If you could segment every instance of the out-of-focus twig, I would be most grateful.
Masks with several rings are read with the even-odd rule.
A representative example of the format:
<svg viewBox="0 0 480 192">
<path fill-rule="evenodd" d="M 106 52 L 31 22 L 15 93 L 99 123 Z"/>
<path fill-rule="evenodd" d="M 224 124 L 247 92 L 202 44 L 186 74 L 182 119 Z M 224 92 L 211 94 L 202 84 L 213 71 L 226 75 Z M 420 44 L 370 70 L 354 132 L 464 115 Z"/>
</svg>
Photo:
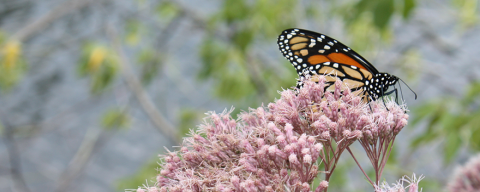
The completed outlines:
<svg viewBox="0 0 480 192">
<path fill-rule="evenodd" d="M 176 143 L 180 143 L 178 136 L 178 131 L 174 127 L 155 107 L 155 105 L 150 97 L 144 89 L 139 79 L 133 74 L 133 70 L 130 65 L 124 53 L 118 40 L 118 36 L 112 27 L 109 27 L 108 30 L 109 36 L 113 38 L 113 44 L 116 51 L 119 56 L 119 63 L 121 66 L 121 72 L 128 87 L 134 94 L 141 106 L 144 111 L 153 123 L 161 132 L 161 133 L 166 135 L 166 137 Z"/>
<path fill-rule="evenodd" d="M 10 173 L 13 184 L 12 189 L 14 189 L 14 191 L 24 192 L 28 192 L 30 191 L 25 181 L 21 171 L 21 163 L 20 154 L 18 150 L 18 148 L 14 140 L 13 130 L 14 128 L 9 124 L 7 120 L 1 118 L 1 122 L 3 122 L 4 134 L 4 142 L 6 146 L 8 152 L 10 164 Z"/>
<path fill-rule="evenodd" d="M 43 16 L 39 18 L 34 18 L 34 20 L 26 25 L 13 35 L 13 38 L 20 41 L 24 41 L 28 39 L 31 35 L 47 26 L 56 19 L 61 17 L 75 10 L 80 9 L 93 2 L 98 2 L 94 0 L 69 0 L 71 1 L 66 1 L 53 9 Z"/>
<path fill-rule="evenodd" d="M 92 128 L 87 131 L 84 139 L 77 152 L 70 162 L 68 166 L 62 175 L 59 179 L 57 187 L 55 192 L 72 191 L 68 189 L 71 184 L 82 172 L 94 153 L 94 150 L 99 148 L 99 144 L 103 137 L 101 137 L 105 132 L 103 129 L 99 130 L 96 128 Z"/>
</svg>

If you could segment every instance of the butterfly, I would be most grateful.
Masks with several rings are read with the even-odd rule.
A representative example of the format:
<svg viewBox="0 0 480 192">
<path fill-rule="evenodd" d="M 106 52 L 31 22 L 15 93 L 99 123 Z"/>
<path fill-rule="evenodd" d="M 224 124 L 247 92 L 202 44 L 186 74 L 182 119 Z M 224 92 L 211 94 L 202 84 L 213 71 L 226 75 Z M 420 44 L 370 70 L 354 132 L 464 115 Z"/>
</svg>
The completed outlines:
<svg viewBox="0 0 480 192">
<path fill-rule="evenodd" d="M 393 86 L 401 79 L 391 74 L 379 72 L 376 68 L 360 55 L 347 46 L 336 40 L 323 34 L 301 29 L 286 29 L 279 35 L 277 43 L 284 57 L 292 63 L 300 77 L 297 83 L 297 87 L 301 88 L 304 80 L 307 75 L 311 76 L 313 81 L 315 76 L 321 75 L 325 75 L 326 81 L 326 90 L 334 90 L 334 82 L 338 78 L 351 89 L 352 93 L 364 96 L 364 101 L 369 102 L 377 99 L 383 96 L 395 93 L 398 97 L 397 89 L 387 92 L 389 87 Z"/>
</svg>

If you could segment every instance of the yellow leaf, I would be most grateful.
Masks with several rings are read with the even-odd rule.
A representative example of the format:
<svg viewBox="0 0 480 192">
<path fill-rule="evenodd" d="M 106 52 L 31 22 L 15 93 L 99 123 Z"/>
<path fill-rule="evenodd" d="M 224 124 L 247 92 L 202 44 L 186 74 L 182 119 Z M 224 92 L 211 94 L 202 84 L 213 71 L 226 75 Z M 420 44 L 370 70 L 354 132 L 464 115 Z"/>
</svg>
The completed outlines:
<svg viewBox="0 0 480 192">
<path fill-rule="evenodd" d="M 4 59 L 5 57 L 4 64 L 6 69 L 10 69 L 14 68 L 19 58 L 21 50 L 21 44 L 17 41 L 13 41 L 13 40 L 6 43 L 3 49 Z"/>
<path fill-rule="evenodd" d="M 89 60 L 87 65 L 90 72 L 96 72 L 104 61 L 107 54 L 107 50 L 105 48 L 101 47 L 95 47 L 92 51 L 90 55 Z"/>
</svg>

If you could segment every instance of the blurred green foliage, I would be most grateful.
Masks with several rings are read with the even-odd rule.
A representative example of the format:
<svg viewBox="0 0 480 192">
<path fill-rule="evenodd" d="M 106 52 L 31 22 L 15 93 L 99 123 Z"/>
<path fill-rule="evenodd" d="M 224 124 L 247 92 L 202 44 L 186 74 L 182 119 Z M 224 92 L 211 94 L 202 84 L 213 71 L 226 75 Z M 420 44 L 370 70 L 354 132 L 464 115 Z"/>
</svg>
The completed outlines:
<svg viewBox="0 0 480 192">
<path fill-rule="evenodd" d="M 359 18 L 363 15 L 367 15 L 368 17 L 372 18 L 373 26 L 378 29 L 383 30 L 387 29 L 392 18 L 395 14 L 399 14 L 401 16 L 405 19 L 408 19 L 416 5 L 416 0 L 361 0 L 353 3 L 356 3 L 346 9 L 350 11 L 345 11 L 344 17 L 347 22 L 357 22 Z"/>
<path fill-rule="evenodd" d="M 436 141 L 443 141 L 444 153 L 444 162 L 449 163 L 455 158 L 457 153 L 463 145 L 476 152 L 480 151 L 480 121 L 480 81 L 477 81 L 470 84 L 465 94 L 462 98 L 458 98 L 444 97 L 421 105 L 413 110 L 414 114 L 414 118 L 411 122 L 412 127 L 416 126 L 420 123 L 426 121 L 427 128 L 422 134 L 415 138 L 411 145 L 413 149 L 425 144 Z"/>
<path fill-rule="evenodd" d="M 167 1 L 163 1 L 163 2 L 157 5 L 156 8 L 156 12 L 161 21 L 158 22 L 168 22 L 175 18 L 175 17 L 179 15 L 180 11 L 179 7 L 174 4 L 174 3 Z"/>
<path fill-rule="evenodd" d="M 110 109 L 103 115 L 102 120 L 102 126 L 107 129 L 115 129 L 128 128 L 130 124 L 130 118 L 126 110 L 118 109 Z"/>
<path fill-rule="evenodd" d="M 78 71 L 82 77 L 89 77 L 91 81 L 91 89 L 92 93 L 96 94 L 100 93 L 113 82 L 120 68 L 118 59 L 115 53 L 109 47 L 96 43 L 90 42 L 83 45 L 83 50 L 80 61 L 78 67 Z"/>
<path fill-rule="evenodd" d="M 117 191 L 124 191 L 127 189 L 136 189 L 140 186 L 142 186 L 147 183 L 153 183 L 157 182 L 154 179 L 156 178 L 157 172 L 159 165 L 157 162 L 159 158 L 155 156 L 155 157 L 150 160 L 143 165 L 138 171 L 135 175 L 124 178 L 117 181 Z M 151 178 L 149 179 L 145 180 L 147 179 L 145 178 Z"/>
<path fill-rule="evenodd" d="M 251 44 L 261 44 L 267 41 L 274 42 L 274 40 L 283 29 L 293 26 L 296 18 L 286 14 L 297 6 L 298 2 L 282 0 L 278 1 L 267 0 L 255 1 L 233 0 L 224 0 L 221 9 L 210 18 L 206 27 L 207 35 L 204 39 L 201 47 L 202 69 L 199 73 L 198 77 L 203 80 L 212 79 L 217 83 L 215 93 L 221 98 L 229 100 L 241 100 L 246 97 L 259 96 L 265 98 L 273 98 L 277 90 L 281 87 L 289 87 L 294 85 L 295 72 L 292 70 L 286 73 L 272 75 L 276 70 L 264 65 L 260 64 L 261 55 L 255 50 L 250 50 Z M 246 105 L 259 105 L 258 101 L 252 100 L 255 102 L 246 103 Z M 240 109 L 246 109 L 246 107 L 237 107 Z"/>
<path fill-rule="evenodd" d="M 194 109 L 186 109 L 186 108 L 181 110 L 179 119 L 181 119 L 179 126 L 179 128 L 181 135 L 185 135 L 189 133 L 190 129 L 193 129 L 202 122 L 198 121 L 204 117 L 204 113 L 200 113 L 200 112 Z"/>
<path fill-rule="evenodd" d="M 125 33 L 125 40 L 127 44 L 133 46 L 138 44 L 140 40 L 142 35 L 144 35 L 146 29 L 145 28 L 142 24 L 142 23 L 135 20 L 130 20 L 126 22 Z"/>
<path fill-rule="evenodd" d="M 25 61 L 22 56 L 22 46 L 21 42 L 19 42 L 13 39 L 8 39 L 4 32 L 0 31 L 0 90 L 7 91 L 11 89 L 18 81 L 20 81 L 23 75 L 27 71 L 27 66 Z"/>
<path fill-rule="evenodd" d="M 461 26 L 466 28 L 471 27 L 478 23 L 478 0 L 453 0 L 453 4 L 460 10 L 457 12 L 459 15 L 460 21 Z"/>
<path fill-rule="evenodd" d="M 162 54 L 154 51 L 155 50 L 148 48 L 144 48 L 138 55 L 137 62 L 140 66 L 141 68 L 141 72 L 140 76 L 141 80 L 144 85 L 148 85 L 156 76 L 156 75 L 160 73 L 163 65 L 162 56 Z"/>
<path fill-rule="evenodd" d="M 406 20 L 410 17 L 416 5 L 416 0 L 361 0 L 357 1 L 348 1 L 348 3 L 332 6 L 330 14 L 338 16 L 345 22 L 345 27 L 352 38 L 356 40 L 348 45 L 357 51 L 374 49 L 378 49 L 378 44 L 391 39 L 392 34 L 390 25 L 392 18 L 400 17 Z"/>
</svg>

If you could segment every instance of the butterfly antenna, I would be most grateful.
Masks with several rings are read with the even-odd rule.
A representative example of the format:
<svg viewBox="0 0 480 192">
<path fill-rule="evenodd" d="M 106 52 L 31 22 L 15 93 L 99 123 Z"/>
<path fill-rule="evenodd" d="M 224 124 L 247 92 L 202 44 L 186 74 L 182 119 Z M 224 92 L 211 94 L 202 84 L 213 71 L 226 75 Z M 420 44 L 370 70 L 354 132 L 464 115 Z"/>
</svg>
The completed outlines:
<svg viewBox="0 0 480 192">
<path fill-rule="evenodd" d="M 409 84 L 407 84 L 401 79 L 398 80 L 402 81 L 410 90 L 411 91 L 414 93 L 415 97 L 416 100 L 417 98 L 417 94 L 407 85 Z"/>
<path fill-rule="evenodd" d="M 403 91 L 402 90 L 401 85 L 399 82 L 399 87 L 402 99 L 402 102 L 405 102 L 403 95 Z"/>
</svg>

